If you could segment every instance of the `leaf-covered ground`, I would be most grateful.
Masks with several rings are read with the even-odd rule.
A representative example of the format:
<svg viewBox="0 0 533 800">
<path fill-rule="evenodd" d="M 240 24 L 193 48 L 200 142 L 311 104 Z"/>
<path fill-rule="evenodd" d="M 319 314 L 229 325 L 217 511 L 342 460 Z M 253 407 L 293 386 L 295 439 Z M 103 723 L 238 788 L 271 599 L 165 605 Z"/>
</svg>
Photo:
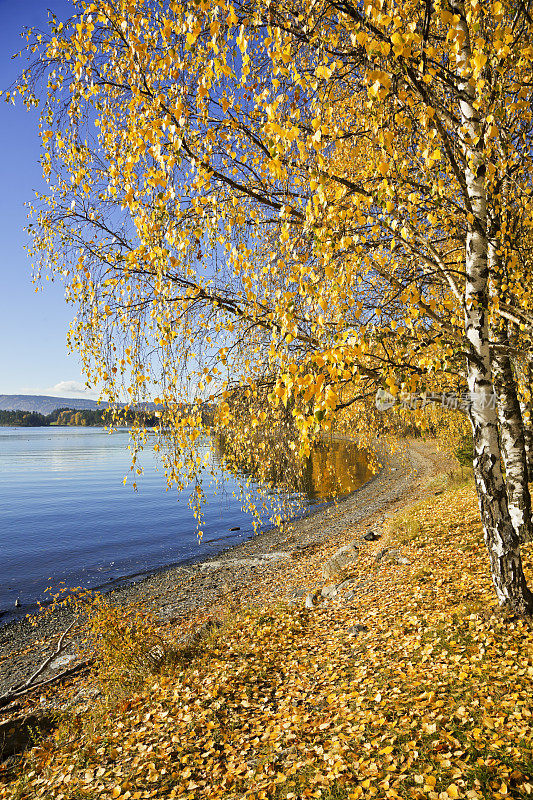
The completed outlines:
<svg viewBox="0 0 533 800">
<path fill-rule="evenodd" d="M 146 675 L 133 693 L 118 695 L 108 708 L 87 708 L 69 715 L 55 735 L 28 754 L 21 773 L 0 791 L 1 798 L 195 798 L 349 798 L 427 798 L 431 799 L 533 797 L 533 631 L 521 621 L 486 612 L 494 602 L 473 488 L 468 485 L 428 497 L 390 521 L 390 542 L 399 541 L 411 565 L 383 564 L 375 590 L 348 603 L 322 606 L 310 612 L 284 603 L 257 610 L 251 598 L 193 651 L 179 655 L 156 673 Z M 529 582 L 533 583 L 533 545 L 524 554 Z M 361 558 L 360 571 L 372 570 L 373 548 Z M 113 680 L 112 652 L 99 679 Z M 314 579 L 320 553 L 308 562 L 310 584 Z M 355 527 L 346 534 L 352 539 L 361 530 Z M 350 630 L 363 623 L 368 631 Z"/>
</svg>

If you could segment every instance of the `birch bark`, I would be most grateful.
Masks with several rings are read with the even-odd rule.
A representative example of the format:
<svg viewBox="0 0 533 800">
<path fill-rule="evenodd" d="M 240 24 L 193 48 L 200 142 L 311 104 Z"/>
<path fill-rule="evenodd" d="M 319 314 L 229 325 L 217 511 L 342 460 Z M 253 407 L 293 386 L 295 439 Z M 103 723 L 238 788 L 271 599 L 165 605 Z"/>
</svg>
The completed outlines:
<svg viewBox="0 0 533 800">
<path fill-rule="evenodd" d="M 509 513 L 514 527 L 522 544 L 533 540 L 533 528 L 531 522 L 531 498 L 528 483 L 528 470 L 523 422 L 509 355 L 500 353 L 493 358 L 494 383 L 497 397 L 497 401 L 501 444 L 507 491 Z M 506 339 L 505 335 L 497 336 L 492 335 L 493 341 L 500 342 Z"/>
<path fill-rule="evenodd" d="M 533 481 L 533 408 L 531 400 L 531 394 L 533 390 L 533 358 L 528 354 L 526 354 L 526 369 L 525 371 L 526 393 L 524 398 L 520 400 L 520 405 L 524 428 L 524 433 L 528 472 L 529 481 Z"/>
<path fill-rule="evenodd" d="M 492 362 L 493 379 L 497 402 L 501 448 L 505 470 L 505 479 L 509 512 L 514 527 L 522 544 L 533 539 L 533 530 L 531 516 L 531 499 L 528 483 L 528 469 L 525 436 L 525 428 L 517 393 L 517 389 L 509 353 L 509 341 L 507 320 L 496 320 L 491 327 L 491 342 L 498 347 L 493 349 Z M 491 230 L 488 245 L 488 261 L 492 292 L 498 295 L 502 272 L 497 240 L 498 228 L 498 220 L 493 218 L 490 226 Z"/>
<path fill-rule="evenodd" d="M 467 343 L 467 381 L 471 399 L 469 411 L 473 434 L 474 452 L 473 467 L 486 545 L 490 561 L 492 578 L 500 605 L 522 614 L 531 614 L 533 610 L 533 596 L 528 588 L 523 571 L 518 537 L 510 518 L 505 484 L 501 468 L 497 413 L 495 408 L 489 345 L 488 315 L 487 201 L 481 125 L 478 112 L 475 107 L 475 93 L 471 80 L 471 50 L 468 25 L 463 2 L 451 1 L 450 6 L 458 19 L 456 34 L 458 45 L 457 64 L 459 107 L 462 124 L 461 135 L 465 158 L 465 178 L 468 196 L 473 216 L 469 220 L 465 246 L 465 285 L 464 304 L 465 332 Z"/>
</svg>

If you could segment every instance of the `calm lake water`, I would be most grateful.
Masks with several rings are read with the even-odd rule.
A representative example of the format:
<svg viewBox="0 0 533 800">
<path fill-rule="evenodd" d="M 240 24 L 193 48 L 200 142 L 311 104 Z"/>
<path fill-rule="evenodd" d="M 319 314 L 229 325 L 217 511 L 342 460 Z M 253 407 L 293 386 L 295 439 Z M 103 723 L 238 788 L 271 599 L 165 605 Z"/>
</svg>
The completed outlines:
<svg viewBox="0 0 533 800">
<path fill-rule="evenodd" d="M 0 624 L 34 609 L 38 602 L 45 602 L 51 595 L 44 590 L 65 587 L 105 588 L 123 580 L 147 574 L 167 565 L 206 557 L 241 541 L 254 533 L 251 518 L 241 510 L 239 500 L 232 494 L 238 490 L 238 479 L 230 475 L 223 478 L 223 492 L 211 485 L 203 484 L 207 497 L 202 542 L 198 541 L 195 520 L 188 506 L 188 495 L 166 490 L 165 479 L 148 449 L 143 455 L 144 474 L 138 481 L 138 492 L 123 483 L 123 477 L 130 474 L 129 433 L 125 430 L 110 434 L 103 429 L 76 427 L 28 428 L 0 428 Z M 306 471 L 305 493 L 301 497 L 305 508 L 325 501 L 333 491 L 344 493 L 354 490 L 371 477 L 364 457 L 349 445 L 334 443 L 323 447 L 313 455 Z M 215 451 L 212 461 L 220 472 Z M 17 597 L 22 607 L 15 611 Z"/>
</svg>

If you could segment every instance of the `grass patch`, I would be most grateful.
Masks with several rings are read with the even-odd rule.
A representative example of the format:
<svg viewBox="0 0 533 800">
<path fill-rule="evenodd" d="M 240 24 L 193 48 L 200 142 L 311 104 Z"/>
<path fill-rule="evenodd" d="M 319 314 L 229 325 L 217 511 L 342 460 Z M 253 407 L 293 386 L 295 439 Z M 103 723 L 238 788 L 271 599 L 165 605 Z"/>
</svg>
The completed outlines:
<svg viewBox="0 0 533 800">
<path fill-rule="evenodd" d="M 446 482 L 445 484 L 447 489 L 454 489 L 466 486 L 473 485 L 474 479 L 473 472 L 473 468 L 469 466 L 462 466 L 459 468 L 451 470 L 446 474 Z"/>
<path fill-rule="evenodd" d="M 396 515 L 389 523 L 389 530 L 392 534 L 394 541 L 398 543 L 410 543 L 422 539 L 424 530 L 422 521 L 419 515 L 420 508 L 422 507 L 420 503 L 416 503 Z"/>
</svg>

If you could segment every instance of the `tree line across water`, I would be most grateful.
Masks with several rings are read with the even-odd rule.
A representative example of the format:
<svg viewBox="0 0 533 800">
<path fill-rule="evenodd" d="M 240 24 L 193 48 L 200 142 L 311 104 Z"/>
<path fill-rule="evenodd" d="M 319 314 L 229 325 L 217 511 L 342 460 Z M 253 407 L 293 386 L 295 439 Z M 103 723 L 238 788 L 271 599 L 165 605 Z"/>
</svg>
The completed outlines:
<svg viewBox="0 0 533 800">
<path fill-rule="evenodd" d="M 0 410 L 0 426 L 13 427 L 79 426 L 103 426 L 111 424 L 129 426 L 141 422 L 144 427 L 157 427 L 160 423 L 160 417 L 157 412 L 139 408 L 131 409 L 122 409 L 114 414 L 110 408 L 80 410 L 63 407 L 55 410 L 49 414 L 19 410 Z M 207 404 L 201 410 L 202 424 L 210 426 L 213 422 L 214 408 Z M 186 415 L 188 409 L 184 406 L 182 410 L 182 416 Z"/>
<path fill-rule="evenodd" d="M 111 423 L 111 415 L 108 409 L 94 409 L 78 410 L 66 408 L 59 408 L 46 415 L 36 412 L 29 412 L 18 410 L 0 410 L 0 426 L 27 427 L 68 426 L 103 426 Z M 129 425 L 133 423 L 137 412 L 130 410 L 123 410 L 119 424 Z M 158 423 L 156 415 L 144 412 L 143 419 L 144 424 L 148 426 L 154 426 Z"/>
</svg>

